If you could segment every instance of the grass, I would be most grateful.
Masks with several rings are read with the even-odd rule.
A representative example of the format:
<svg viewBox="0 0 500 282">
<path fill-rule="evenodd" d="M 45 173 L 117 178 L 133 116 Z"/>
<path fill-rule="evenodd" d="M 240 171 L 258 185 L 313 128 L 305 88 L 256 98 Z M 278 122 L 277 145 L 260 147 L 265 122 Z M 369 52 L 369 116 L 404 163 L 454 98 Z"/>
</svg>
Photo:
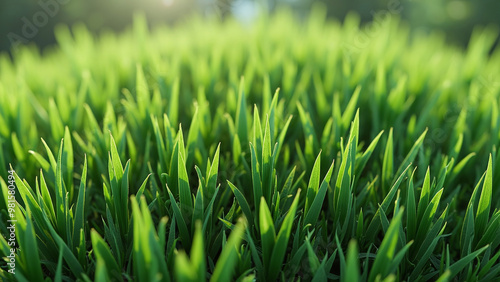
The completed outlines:
<svg viewBox="0 0 500 282">
<path fill-rule="evenodd" d="M 93 37 L 83 26 L 57 29 L 58 45 L 42 52 L 29 45 L 0 56 L 0 184 L 2 191 L 0 198 L 0 251 L 5 258 L 10 254 L 8 184 L 16 182 L 16 274 L 8 273 L 7 259 L 1 262 L 0 276 L 3 280 L 34 281 L 254 281 L 328 281 L 490 281 L 500 279 L 500 153 L 500 84 L 495 80 L 500 72 L 500 49 L 491 49 L 498 34 L 495 28 L 477 28 L 466 51 L 446 44 L 441 34 L 410 34 L 407 27 L 393 18 L 368 33 L 353 14 L 342 23 L 326 21 L 318 9 L 302 24 L 286 12 L 258 20 L 253 27 L 242 27 L 231 19 L 225 22 L 193 20 L 175 27 L 148 30 L 145 20 L 138 16 L 132 29 L 118 35 L 108 32 Z M 355 47 L 363 35 L 369 43 L 367 48 Z"/>
</svg>

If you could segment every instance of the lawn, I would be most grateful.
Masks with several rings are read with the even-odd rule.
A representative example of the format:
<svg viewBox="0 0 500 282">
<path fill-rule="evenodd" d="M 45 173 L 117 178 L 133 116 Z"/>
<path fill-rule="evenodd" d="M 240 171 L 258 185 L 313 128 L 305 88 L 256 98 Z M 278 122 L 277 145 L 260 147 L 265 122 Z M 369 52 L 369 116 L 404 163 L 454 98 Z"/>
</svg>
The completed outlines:
<svg viewBox="0 0 500 282">
<path fill-rule="evenodd" d="M 493 47 L 499 33 L 494 27 L 476 28 L 466 49 L 447 44 L 442 33 L 410 33 L 408 26 L 391 16 L 364 27 L 353 13 L 342 22 L 327 20 L 319 8 L 308 19 L 298 20 L 285 10 L 246 26 L 230 19 L 224 21 L 196 18 L 173 26 L 148 29 L 145 17 L 137 16 L 131 28 L 119 34 L 106 31 L 94 36 L 83 25 L 56 29 L 57 45 L 41 51 L 32 45 L 18 47 L 10 54 L 0 54 L 0 227 L 0 278 L 5 281 L 408 281 L 492 281 L 500 279 L 500 112 L 500 48 Z"/>
</svg>

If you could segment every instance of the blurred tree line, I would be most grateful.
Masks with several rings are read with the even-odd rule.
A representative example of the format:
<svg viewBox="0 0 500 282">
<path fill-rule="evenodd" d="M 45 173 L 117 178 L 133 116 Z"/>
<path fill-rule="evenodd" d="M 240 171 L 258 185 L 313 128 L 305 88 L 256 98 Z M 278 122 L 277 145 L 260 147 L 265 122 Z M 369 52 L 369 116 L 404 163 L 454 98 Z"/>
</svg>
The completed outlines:
<svg viewBox="0 0 500 282">
<path fill-rule="evenodd" d="M 226 17 L 232 14 L 238 17 L 248 16 L 249 10 L 257 4 L 270 12 L 281 6 L 291 7 L 300 16 L 306 16 L 314 2 L 322 2 L 327 10 L 327 15 L 342 20 L 348 12 L 353 11 L 359 14 L 363 23 L 373 21 L 376 14 L 382 12 L 395 13 L 409 23 L 412 28 L 426 31 L 437 30 L 443 31 L 450 42 L 465 46 L 475 25 L 500 25 L 500 1 L 492 0 L 370 0 L 226 0 L 104 0 L 0 0 L 0 51 L 8 50 L 20 43 L 34 43 L 42 47 L 55 43 L 53 29 L 58 24 L 73 24 L 82 22 L 91 30 L 97 33 L 105 29 L 118 31 L 130 25 L 135 12 L 140 11 L 146 14 L 151 25 L 162 23 L 172 24 L 185 19 L 194 12 L 210 16 Z"/>
</svg>

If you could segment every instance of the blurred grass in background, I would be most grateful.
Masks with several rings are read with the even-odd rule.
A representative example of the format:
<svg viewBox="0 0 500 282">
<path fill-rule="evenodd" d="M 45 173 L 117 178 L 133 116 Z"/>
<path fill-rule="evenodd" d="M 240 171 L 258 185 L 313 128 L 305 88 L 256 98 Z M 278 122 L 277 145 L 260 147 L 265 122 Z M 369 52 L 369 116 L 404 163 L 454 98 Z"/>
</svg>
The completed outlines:
<svg viewBox="0 0 500 282">
<path fill-rule="evenodd" d="M 151 26 L 161 23 L 174 24 L 184 20 L 194 13 L 200 13 L 210 17 L 225 17 L 232 14 L 242 21 L 251 21 L 256 11 L 274 12 L 278 6 L 286 6 L 292 8 L 298 17 L 306 17 L 314 3 L 320 2 L 324 4 L 328 16 L 343 20 L 350 11 L 360 15 L 362 23 L 377 21 L 377 17 L 392 15 L 400 17 L 411 25 L 412 32 L 440 31 L 446 34 L 447 41 L 464 47 L 468 42 L 474 26 L 499 25 L 500 1 L 490 0 L 479 1 L 465 0 L 384 0 L 367 1 L 355 0 L 351 1 L 331 0 L 223 0 L 147 0 L 140 1 L 124 0 L 89 0 L 85 1 L 71 0 L 6 0 L 0 2 L 0 51 L 9 50 L 18 43 L 33 43 L 42 47 L 55 43 L 54 28 L 57 24 L 73 24 L 83 22 L 91 32 L 98 33 L 104 30 L 120 31 L 132 23 L 133 14 L 139 11 L 145 13 Z"/>
</svg>

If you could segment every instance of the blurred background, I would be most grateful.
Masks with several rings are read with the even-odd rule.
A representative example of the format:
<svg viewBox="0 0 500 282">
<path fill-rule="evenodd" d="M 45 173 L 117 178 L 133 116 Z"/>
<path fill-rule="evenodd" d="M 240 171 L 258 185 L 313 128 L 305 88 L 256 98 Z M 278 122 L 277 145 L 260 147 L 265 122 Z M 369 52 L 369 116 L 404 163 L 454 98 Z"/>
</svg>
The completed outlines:
<svg viewBox="0 0 500 282">
<path fill-rule="evenodd" d="M 53 28 L 59 24 L 73 24 L 83 22 L 91 31 L 98 33 L 103 30 L 111 30 L 120 31 L 131 24 L 134 13 L 138 11 L 145 13 L 151 26 L 162 24 L 174 24 L 184 21 L 194 14 L 200 14 L 204 16 L 225 18 L 232 15 L 245 24 L 249 24 L 260 13 L 271 13 L 279 7 L 284 6 L 291 8 L 298 17 L 305 17 L 315 2 L 323 3 L 328 17 L 342 20 L 350 11 L 359 14 L 363 23 L 375 22 L 377 18 L 388 14 L 400 17 L 409 24 L 414 32 L 440 31 L 445 34 L 448 42 L 455 45 L 466 46 L 474 26 L 500 25 L 500 1 L 495 0 L 367 0 L 203 0 L 37 0 L 0 0 L 0 51 L 8 51 L 19 44 L 34 44 L 44 47 L 55 43 Z"/>
</svg>

